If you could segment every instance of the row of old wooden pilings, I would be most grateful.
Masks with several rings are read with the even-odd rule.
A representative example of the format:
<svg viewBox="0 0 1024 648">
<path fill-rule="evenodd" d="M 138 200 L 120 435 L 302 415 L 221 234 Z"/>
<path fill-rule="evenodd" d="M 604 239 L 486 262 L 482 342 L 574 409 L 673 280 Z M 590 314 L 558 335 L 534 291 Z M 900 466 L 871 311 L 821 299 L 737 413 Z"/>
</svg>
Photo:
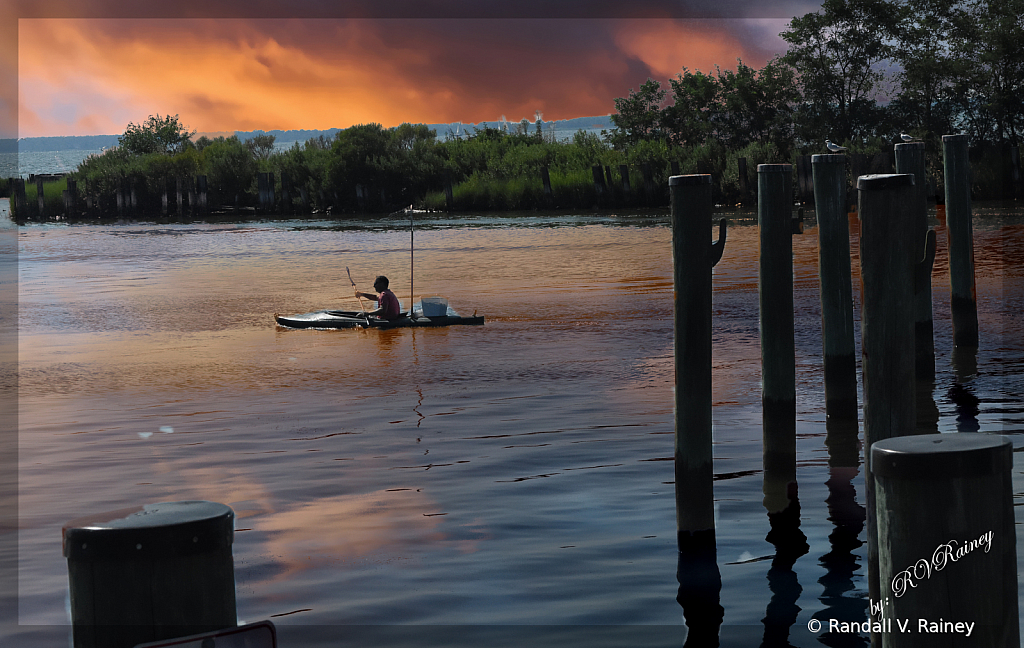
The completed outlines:
<svg viewBox="0 0 1024 648">
<path fill-rule="evenodd" d="M 131 179 L 119 179 L 111 195 L 102 195 L 83 181 L 81 189 L 76 180 L 65 176 L 30 176 L 27 183 L 36 185 L 37 202 L 32 206 L 26 198 L 26 180 L 22 178 L 11 178 L 12 193 L 11 200 L 12 213 L 18 221 L 37 220 L 95 218 L 109 217 L 112 213 L 119 218 L 128 218 L 142 214 L 136 182 Z M 204 174 L 193 177 L 164 178 L 161 199 L 161 215 L 168 216 L 173 212 L 179 216 L 208 214 L 207 187 L 207 178 Z M 62 211 L 47 208 L 44 197 L 44 184 L 66 178 L 66 188 L 62 193 Z"/>
<path fill-rule="evenodd" d="M 110 195 L 101 195 L 85 182 L 80 189 L 77 180 L 63 176 L 39 175 L 28 178 L 12 178 L 12 212 L 17 220 L 48 220 L 56 218 L 72 219 L 93 217 L 100 218 L 115 215 L 119 218 L 128 218 L 153 212 L 142 207 L 136 181 L 128 178 L 119 180 Z M 160 195 L 160 215 L 205 216 L 210 211 L 207 175 L 164 178 Z M 258 195 L 258 211 L 264 213 L 291 213 L 293 209 L 290 184 L 287 174 L 281 173 L 282 190 L 278 200 L 273 173 L 258 173 L 257 177 Z M 66 178 L 67 188 L 63 191 L 62 212 L 47 208 L 44 198 L 44 184 L 60 180 Z M 38 200 L 31 206 L 26 197 L 26 184 L 35 184 Z M 300 203 L 309 208 L 309 198 L 304 189 L 299 189 Z M 219 207 L 238 210 L 238 196 L 234 204 Z"/>
<path fill-rule="evenodd" d="M 1004 437 L 987 434 L 934 434 L 918 420 L 918 385 L 931 392 L 935 375 L 930 284 L 936 237 L 927 222 L 923 143 L 908 143 L 895 145 L 897 173 L 859 176 L 856 182 L 860 235 L 862 370 L 870 621 L 890 623 L 870 628 L 874 646 L 935 646 L 935 636 L 918 628 L 918 619 L 974 623 L 971 645 L 1019 646 L 1015 534 L 1012 495 L 1012 444 Z M 675 484 L 679 549 L 680 600 L 689 626 L 709 631 L 708 618 L 721 622 L 720 573 L 715 562 L 712 429 L 711 330 L 712 269 L 721 257 L 727 233 L 722 220 L 717 243 L 709 243 L 707 229 L 712 212 L 710 175 L 670 177 L 675 293 Z M 802 550 L 796 484 L 796 409 L 792 242 L 792 165 L 772 164 L 758 166 L 759 288 L 765 505 L 774 533 L 786 518 L 790 544 L 776 543 L 776 560 L 789 567 Z M 849 231 L 846 194 L 846 155 L 815 155 L 811 161 L 818 226 L 823 354 L 828 436 L 837 420 L 856 438 L 858 410 Z M 956 349 L 977 353 L 978 333 L 966 136 L 944 136 L 943 149 L 953 339 Z M 912 621 L 908 632 L 899 632 L 895 619 Z"/>
</svg>

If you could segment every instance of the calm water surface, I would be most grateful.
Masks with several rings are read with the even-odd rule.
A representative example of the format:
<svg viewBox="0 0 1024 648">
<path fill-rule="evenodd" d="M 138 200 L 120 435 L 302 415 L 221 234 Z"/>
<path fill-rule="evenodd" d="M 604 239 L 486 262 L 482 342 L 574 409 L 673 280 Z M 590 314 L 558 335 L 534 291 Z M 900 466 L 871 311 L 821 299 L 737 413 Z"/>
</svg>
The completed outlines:
<svg viewBox="0 0 1024 648">
<path fill-rule="evenodd" d="M 61 526 L 82 515 L 160 501 L 202 499 L 229 504 L 237 514 L 234 550 L 239 619 L 275 621 L 284 645 L 328 645 L 344 637 L 356 645 L 511 645 L 538 644 L 681 645 L 687 632 L 679 602 L 672 465 L 673 405 L 671 228 L 664 213 L 625 216 L 495 215 L 420 218 L 415 235 L 415 294 L 447 296 L 458 313 L 486 315 L 485 327 L 351 331 L 285 330 L 274 325 L 273 314 L 356 307 L 344 268 L 367 291 L 376 274 L 386 273 L 404 304 L 409 301 L 410 267 L 408 220 L 198 224 L 30 225 L 19 229 L 20 645 L 53 645 L 69 636 L 66 564 L 61 554 Z M 800 513 L 772 541 L 763 490 L 757 295 L 757 229 L 749 214 L 734 213 L 725 254 L 714 275 L 714 398 L 717 552 L 725 611 L 722 645 L 864 645 L 858 636 L 824 638 L 806 628 L 811 618 L 865 620 L 867 603 L 856 432 L 845 434 L 846 451 L 826 445 L 815 228 L 794 237 Z M 979 206 L 975 226 L 982 345 L 976 366 L 952 366 L 944 230 L 933 280 L 938 378 L 933 395 L 942 433 L 966 427 L 1010 435 L 1017 449 L 1024 447 L 1024 321 L 1024 220 L 1019 209 Z M 980 399 L 977 415 L 957 409 L 948 392 L 957 379 Z M 1019 458 L 1014 468 L 1015 504 L 1021 504 L 1024 485 Z"/>
</svg>

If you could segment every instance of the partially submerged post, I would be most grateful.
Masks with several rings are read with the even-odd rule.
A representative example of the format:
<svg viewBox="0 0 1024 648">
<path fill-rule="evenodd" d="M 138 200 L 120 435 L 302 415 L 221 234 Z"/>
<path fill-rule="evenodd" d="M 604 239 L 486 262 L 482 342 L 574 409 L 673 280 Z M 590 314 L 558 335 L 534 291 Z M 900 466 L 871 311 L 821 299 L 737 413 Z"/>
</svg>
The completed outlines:
<svg viewBox="0 0 1024 648">
<path fill-rule="evenodd" d="M 913 295 L 915 263 L 911 220 L 906 217 L 913 194 L 914 177 L 906 174 L 862 175 L 857 182 L 859 202 L 858 209 L 861 222 L 860 257 L 863 288 L 862 323 L 862 369 L 864 396 L 864 423 L 865 449 L 880 440 L 913 434 L 916 422 L 913 309 Z M 878 549 L 875 531 L 875 508 L 873 484 L 869 465 L 866 477 L 866 492 L 868 535 L 868 584 L 870 600 L 879 601 Z"/>
<path fill-rule="evenodd" d="M 955 346 L 977 347 L 979 342 L 972 227 L 969 176 L 968 141 L 966 135 L 944 135 L 942 139 L 945 183 L 945 203 L 951 295 L 951 311 Z"/>
<path fill-rule="evenodd" d="M 837 154 L 818 154 L 811 158 L 819 241 L 818 258 L 824 363 L 824 376 L 827 416 L 857 420 L 858 410 L 849 221 L 847 214 L 846 177 L 846 155 Z"/>
<path fill-rule="evenodd" d="M 795 363 L 792 234 L 792 166 L 788 164 L 760 164 L 758 168 L 758 221 L 760 233 L 759 273 L 760 335 L 762 370 L 763 448 L 766 473 L 788 482 L 795 481 Z M 774 492 L 786 493 L 785 485 L 770 486 L 766 481 L 766 499 Z M 774 506 L 765 501 L 770 510 L 786 505 L 783 501 Z"/>
<path fill-rule="evenodd" d="M 207 632 L 237 625 L 231 544 L 233 540 L 233 511 L 225 505 L 201 500 L 152 504 L 76 519 L 63 527 L 63 552 L 68 562 L 71 614 L 76 648 L 130 648 L 140 643 Z"/>
<path fill-rule="evenodd" d="M 673 247 L 675 302 L 674 318 L 675 402 L 675 484 L 677 508 L 677 524 L 681 549 L 685 544 L 714 542 L 713 467 L 711 401 L 711 270 L 721 257 L 726 237 L 725 220 L 721 221 L 719 239 L 714 245 L 707 240 L 712 208 L 710 175 L 672 176 L 669 180 L 673 229 Z"/>
<path fill-rule="evenodd" d="M 964 637 L 970 623 L 970 638 L 944 640 L 947 645 L 1019 647 L 1017 564 L 1012 480 L 1013 444 L 1004 436 L 971 434 L 932 434 L 882 440 L 871 446 L 870 457 L 876 501 L 881 591 L 876 601 L 883 602 L 882 619 L 911 620 L 906 632 L 895 626 L 880 635 L 882 647 L 938 646 L 937 636 Z M 919 620 L 927 621 L 923 630 Z"/>
</svg>

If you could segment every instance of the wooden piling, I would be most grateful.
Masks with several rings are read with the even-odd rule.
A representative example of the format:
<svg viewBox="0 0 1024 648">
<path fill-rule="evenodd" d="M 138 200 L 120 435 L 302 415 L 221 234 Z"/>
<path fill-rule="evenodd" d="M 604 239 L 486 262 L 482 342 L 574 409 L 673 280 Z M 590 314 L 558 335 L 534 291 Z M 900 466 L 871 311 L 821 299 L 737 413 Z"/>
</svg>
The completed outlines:
<svg viewBox="0 0 1024 648">
<path fill-rule="evenodd" d="M 445 185 L 446 204 L 446 208 L 448 212 L 452 212 L 454 209 L 454 198 L 452 182 L 450 178 L 446 176 Z"/>
<path fill-rule="evenodd" d="M 602 165 L 593 165 L 592 172 L 595 193 L 599 201 L 603 198 L 605 191 L 605 180 Z"/>
<path fill-rule="evenodd" d="M 207 176 L 205 174 L 196 176 L 196 187 L 198 207 L 199 213 L 204 216 L 208 213 L 208 183 Z"/>
<path fill-rule="evenodd" d="M 183 193 L 183 178 L 179 176 L 175 178 L 176 186 L 176 204 L 177 214 L 179 218 L 184 216 Z"/>
<path fill-rule="evenodd" d="M 37 198 L 38 216 L 39 220 L 45 220 L 45 207 L 44 184 L 42 178 L 36 178 L 35 180 L 37 191 Z"/>
<path fill-rule="evenodd" d="M 162 181 L 161 208 L 161 215 L 165 217 L 168 215 L 168 180 L 165 176 Z"/>
<path fill-rule="evenodd" d="M 795 412 L 795 365 L 792 236 L 792 164 L 760 164 L 758 168 L 758 220 L 760 233 L 759 270 L 760 332 L 762 367 L 762 403 L 765 411 L 771 410 L 787 416 L 789 412 Z M 795 440 L 786 440 L 783 444 L 786 454 Z M 765 439 L 765 451 L 776 444 Z"/>
<path fill-rule="evenodd" d="M 856 365 L 849 222 L 847 214 L 846 177 L 846 156 L 833 154 L 812 155 L 811 162 L 819 240 L 818 259 L 824 364 L 824 376 L 827 416 L 856 420 L 858 414 Z"/>
<path fill-rule="evenodd" d="M 876 601 L 884 601 L 884 618 L 909 619 L 913 627 L 906 633 L 896 627 L 880 636 L 883 648 L 929 648 L 940 644 L 1019 648 L 1017 562 L 1012 480 L 1013 446 L 1007 437 L 984 434 L 930 434 L 879 441 L 871 447 L 870 458 L 876 502 L 881 591 Z M 921 631 L 918 619 L 934 622 L 972 623 L 970 638 L 944 628 Z"/>
<path fill-rule="evenodd" d="M 115 189 L 116 211 L 118 219 L 122 219 L 125 217 L 127 209 L 124 185 L 125 180 L 121 179 L 117 183 Z"/>
<path fill-rule="evenodd" d="M 194 216 L 198 215 L 198 204 L 197 197 L 196 178 L 193 176 L 187 176 L 186 181 L 189 209 L 190 215 Z"/>
<path fill-rule="evenodd" d="M 269 198 L 268 181 L 267 173 L 263 172 L 258 172 L 257 177 L 258 207 L 258 211 L 264 213 L 268 211 Z"/>
<path fill-rule="evenodd" d="M 864 175 L 858 179 L 858 211 L 860 219 L 860 260 L 863 291 L 861 333 L 865 449 L 880 440 L 913 434 L 916 425 L 913 294 L 915 262 L 911 220 L 908 216 L 915 177 L 905 174 Z M 878 547 L 875 532 L 875 507 L 873 483 L 869 470 L 866 479 L 866 493 L 868 537 L 868 585 L 870 600 L 879 601 Z"/>
<path fill-rule="evenodd" d="M 541 176 L 545 198 L 549 201 L 552 201 L 553 195 L 548 166 L 541 167 Z"/>
<path fill-rule="evenodd" d="M 644 162 L 642 165 L 642 170 L 644 181 L 645 197 L 646 203 L 648 206 L 652 203 L 655 189 L 653 179 L 653 172 L 652 168 L 648 162 Z"/>
<path fill-rule="evenodd" d="M 629 201 L 630 193 L 629 170 L 627 165 L 623 164 L 619 166 L 619 172 L 622 190 L 625 200 Z"/>
<path fill-rule="evenodd" d="M 935 234 L 929 235 L 927 201 L 928 184 L 925 172 L 925 144 L 921 142 L 895 144 L 896 173 L 901 174 L 912 174 L 915 178 L 910 206 L 915 259 L 919 265 L 915 278 L 914 312 L 915 324 L 915 373 L 918 380 L 932 380 L 935 374 L 931 283 L 932 268 L 935 252 Z"/>
<path fill-rule="evenodd" d="M 671 176 L 669 183 L 671 201 L 675 299 L 674 313 L 675 409 L 675 485 L 678 529 L 682 546 L 692 534 L 714 532 L 711 365 L 711 269 L 721 257 L 726 237 L 725 220 L 721 221 L 719 239 L 713 245 L 707 240 L 712 208 L 710 175 Z"/>
<path fill-rule="evenodd" d="M 954 345 L 961 346 L 977 347 L 979 342 L 973 242 L 973 235 L 969 179 L 968 141 L 966 135 L 944 135 L 942 139 L 945 183 L 945 204 L 950 283 L 951 287 L 951 309 Z"/>
<path fill-rule="evenodd" d="M 291 191 L 291 184 L 289 175 L 285 172 L 281 172 L 281 187 L 282 185 L 281 196 L 282 212 L 286 214 L 293 214 Z"/>
<path fill-rule="evenodd" d="M 234 514 L 228 506 L 211 502 L 187 501 L 158 503 L 76 519 L 63 527 L 63 552 L 68 564 L 71 613 L 75 648 L 130 648 L 140 643 L 203 633 L 237 625 L 232 552 Z"/>
</svg>

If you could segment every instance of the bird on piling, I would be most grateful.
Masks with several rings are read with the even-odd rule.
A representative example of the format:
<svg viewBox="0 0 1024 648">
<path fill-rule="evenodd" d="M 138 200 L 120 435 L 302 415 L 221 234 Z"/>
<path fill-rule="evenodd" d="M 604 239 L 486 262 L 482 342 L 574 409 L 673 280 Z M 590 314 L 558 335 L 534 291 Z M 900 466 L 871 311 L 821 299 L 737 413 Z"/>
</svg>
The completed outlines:
<svg viewBox="0 0 1024 648">
<path fill-rule="evenodd" d="M 910 135 L 902 132 L 900 136 L 903 142 L 912 142 L 916 140 L 917 139 Z"/>
<path fill-rule="evenodd" d="M 826 140 L 826 145 L 829 151 L 833 153 L 837 153 L 844 152 L 847 150 L 846 148 L 833 143 L 829 140 Z"/>
</svg>

